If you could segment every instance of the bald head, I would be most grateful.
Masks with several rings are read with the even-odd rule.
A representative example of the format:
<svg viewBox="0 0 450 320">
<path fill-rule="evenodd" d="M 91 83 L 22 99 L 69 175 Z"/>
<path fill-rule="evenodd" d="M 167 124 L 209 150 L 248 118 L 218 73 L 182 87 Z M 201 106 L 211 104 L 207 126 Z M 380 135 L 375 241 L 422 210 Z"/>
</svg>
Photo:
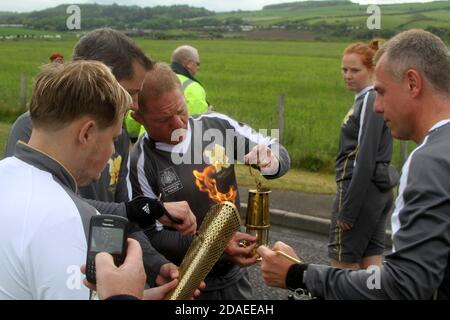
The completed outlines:
<svg viewBox="0 0 450 320">
<path fill-rule="evenodd" d="M 149 100 L 155 100 L 160 98 L 161 96 L 177 89 L 181 90 L 181 84 L 175 73 L 173 72 L 167 64 L 163 63 L 156 63 L 151 71 L 147 72 L 146 76 L 144 81 L 143 88 L 139 95 L 139 108 L 143 110 L 146 106 Z"/>
</svg>

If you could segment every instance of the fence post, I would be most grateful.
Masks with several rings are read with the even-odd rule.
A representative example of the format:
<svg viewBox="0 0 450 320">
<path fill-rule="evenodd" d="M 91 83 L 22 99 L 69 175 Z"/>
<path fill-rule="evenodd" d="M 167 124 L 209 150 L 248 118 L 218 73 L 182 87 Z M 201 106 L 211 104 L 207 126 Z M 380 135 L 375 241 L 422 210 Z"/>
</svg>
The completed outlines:
<svg viewBox="0 0 450 320">
<path fill-rule="evenodd" d="M 408 141 L 403 140 L 401 141 L 400 142 L 400 159 L 401 169 L 406 161 L 406 160 L 408 156 Z"/>
<path fill-rule="evenodd" d="M 20 106 L 21 110 L 26 111 L 26 75 L 23 73 L 21 73 L 21 84 L 20 101 Z"/>
<path fill-rule="evenodd" d="M 283 144 L 284 140 L 283 142 L 285 123 L 285 119 L 284 115 L 285 111 L 285 103 L 284 94 L 280 93 L 279 95 L 278 93 L 278 120 L 279 136 L 279 140 L 280 144 Z"/>
</svg>

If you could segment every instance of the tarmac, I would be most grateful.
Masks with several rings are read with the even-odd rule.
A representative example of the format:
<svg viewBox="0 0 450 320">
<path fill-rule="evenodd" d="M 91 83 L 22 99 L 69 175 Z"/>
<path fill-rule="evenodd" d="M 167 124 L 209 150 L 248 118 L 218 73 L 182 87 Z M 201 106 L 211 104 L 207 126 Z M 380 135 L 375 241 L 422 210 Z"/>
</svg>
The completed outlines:
<svg viewBox="0 0 450 320">
<path fill-rule="evenodd" d="M 270 210 L 270 223 L 276 225 L 320 234 L 324 235 L 328 235 L 329 231 L 331 212 L 334 199 L 334 195 L 308 193 L 284 190 L 272 190 L 269 196 Z M 248 193 L 248 189 L 244 187 L 239 187 L 239 191 L 241 203 L 241 215 L 245 223 L 245 218 L 247 209 Z M 390 225 L 390 217 L 387 222 L 386 239 L 386 246 L 391 248 L 392 244 Z"/>
</svg>

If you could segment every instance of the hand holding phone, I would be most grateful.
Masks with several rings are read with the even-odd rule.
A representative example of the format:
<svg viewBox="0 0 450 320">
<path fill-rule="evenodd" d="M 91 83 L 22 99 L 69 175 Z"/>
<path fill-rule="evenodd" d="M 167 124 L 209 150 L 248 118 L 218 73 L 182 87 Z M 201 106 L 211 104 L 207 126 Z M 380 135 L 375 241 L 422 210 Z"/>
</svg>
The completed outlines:
<svg viewBox="0 0 450 320">
<path fill-rule="evenodd" d="M 120 266 L 125 260 L 127 248 L 127 240 L 128 220 L 124 217 L 109 215 L 98 215 L 91 218 L 90 223 L 88 243 L 88 250 L 86 264 L 86 277 L 89 282 L 96 285 L 96 278 L 95 257 L 98 252 L 106 252 L 112 255 L 116 266 Z"/>
</svg>

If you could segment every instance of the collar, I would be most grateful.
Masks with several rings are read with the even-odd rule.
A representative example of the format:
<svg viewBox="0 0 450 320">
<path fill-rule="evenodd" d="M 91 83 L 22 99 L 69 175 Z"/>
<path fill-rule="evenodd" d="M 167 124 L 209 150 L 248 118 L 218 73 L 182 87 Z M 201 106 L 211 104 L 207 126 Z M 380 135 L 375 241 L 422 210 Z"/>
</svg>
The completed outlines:
<svg viewBox="0 0 450 320">
<path fill-rule="evenodd" d="M 178 63 L 172 61 L 171 68 L 175 73 L 183 75 L 194 80 L 192 74 L 182 65 Z"/>
<path fill-rule="evenodd" d="M 171 67 L 172 71 L 173 71 L 177 74 L 179 74 L 185 76 L 190 79 L 200 84 L 201 84 L 185 67 L 178 63 L 174 62 L 172 62 Z"/>
<path fill-rule="evenodd" d="M 15 148 L 14 156 L 19 159 L 39 169 L 50 173 L 63 185 L 70 188 L 73 192 L 77 193 L 77 186 L 76 182 L 74 178 L 68 170 L 62 164 L 52 157 L 44 152 L 30 146 L 22 141 L 18 141 Z"/>
<path fill-rule="evenodd" d="M 450 122 L 450 119 L 444 119 L 442 120 L 441 120 L 436 123 L 430 128 L 426 134 L 417 145 L 422 144 L 429 135 L 433 133 L 433 132 L 446 125 Z"/>
<path fill-rule="evenodd" d="M 450 119 L 443 119 L 445 120 L 441 120 L 435 124 L 429 129 L 428 134 L 437 129 L 449 123 L 450 121 Z"/>
<path fill-rule="evenodd" d="M 374 86 L 372 85 L 367 87 L 366 87 L 359 92 L 355 95 L 355 101 L 366 94 L 369 91 L 374 89 Z"/>
</svg>

